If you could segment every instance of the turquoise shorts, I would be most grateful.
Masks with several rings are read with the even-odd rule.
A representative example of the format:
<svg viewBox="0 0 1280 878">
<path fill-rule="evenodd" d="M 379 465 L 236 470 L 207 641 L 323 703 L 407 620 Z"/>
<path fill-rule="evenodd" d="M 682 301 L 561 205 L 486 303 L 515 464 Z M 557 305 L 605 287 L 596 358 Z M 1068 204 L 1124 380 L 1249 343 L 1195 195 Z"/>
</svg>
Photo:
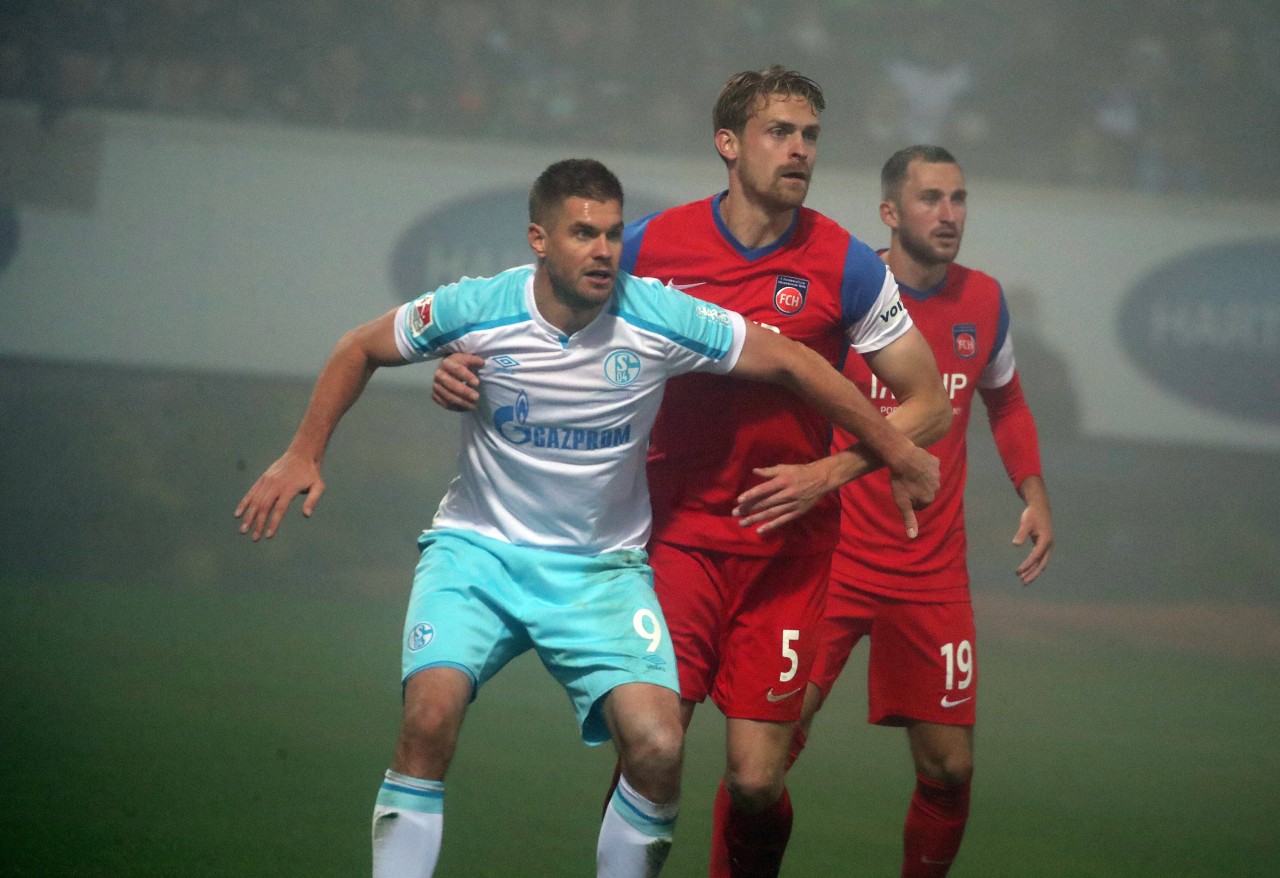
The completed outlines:
<svg viewBox="0 0 1280 878">
<path fill-rule="evenodd" d="M 458 529 L 441 529 L 425 532 L 419 540 L 421 552 L 406 616 L 402 646 L 402 677 L 406 682 L 416 671 L 439 666 L 455 667 L 470 675 L 474 693 L 509 662 L 531 648 L 571 698 L 584 742 L 594 746 L 610 739 L 602 711 L 603 696 L 622 683 L 645 682 L 679 691 L 674 654 L 667 626 L 653 588 L 652 570 L 643 551 L 624 550 L 597 556 L 580 556 L 512 545 Z"/>
</svg>

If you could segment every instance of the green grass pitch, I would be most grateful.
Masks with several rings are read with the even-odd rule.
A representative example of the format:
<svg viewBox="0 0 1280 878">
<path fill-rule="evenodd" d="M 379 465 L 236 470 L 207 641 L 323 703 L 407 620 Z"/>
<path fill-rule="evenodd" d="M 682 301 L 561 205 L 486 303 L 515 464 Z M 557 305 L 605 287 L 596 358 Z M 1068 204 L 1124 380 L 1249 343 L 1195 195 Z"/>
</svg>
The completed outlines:
<svg viewBox="0 0 1280 878">
<path fill-rule="evenodd" d="M 43 876 L 347 876 L 368 874 L 369 812 L 396 734 L 398 640 L 404 596 L 143 586 L 53 585 L 3 579 L 0 583 L 0 753 L 4 782 L 0 805 L 0 874 Z M 1280 757 L 1274 743 L 1280 658 L 1236 657 L 1131 636 L 1040 637 L 984 631 L 979 598 L 982 687 L 973 811 L 956 876 L 1272 876 L 1280 866 L 1275 817 L 1280 801 Z M 609 747 L 590 749 L 578 742 L 567 699 L 528 655 L 487 686 L 468 717 L 448 785 L 445 844 L 438 876 L 591 875 L 600 804 L 613 760 Z M 784 876 L 896 875 L 901 821 L 912 778 L 901 731 L 865 726 L 859 649 L 789 781 L 798 816 Z M 705 875 L 711 795 L 722 766 L 723 721 L 713 706 L 702 706 L 688 740 L 683 811 L 666 876 Z"/>
</svg>

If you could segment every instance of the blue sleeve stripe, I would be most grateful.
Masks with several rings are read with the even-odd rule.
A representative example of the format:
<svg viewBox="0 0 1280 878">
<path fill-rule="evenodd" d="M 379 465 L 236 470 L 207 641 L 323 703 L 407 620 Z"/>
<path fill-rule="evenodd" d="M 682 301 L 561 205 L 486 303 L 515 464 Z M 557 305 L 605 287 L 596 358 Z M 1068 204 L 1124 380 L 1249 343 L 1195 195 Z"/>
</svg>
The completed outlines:
<svg viewBox="0 0 1280 878">
<path fill-rule="evenodd" d="M 471 333 L 529 321 L 532 317 L 526 312 L 520 312 L 509 316 L 468 325 L 449 332 L 432 335 L 428 338 L 415 338 L 409 334 L 407 335 L 412 345 L 423 353 L 429 353 L 453 342 Z"/>
<path fill-rule="evenodd" d="M 846 255 L 840 290 L 843 326 L 847 327 L 864 318 L 876 304 L 883 286 L 887 267 L 877 254 L 865 244 L 851 236 Z"/>
<path fill-rule="evenodd" d="M 656 324 L 630 312 L 618 311 L 617 315 L 620 319 L 634 326 L 657 334 L 701 355 L 714 360 L 724 359 L 730 349 L 726 346 L 712 347 L 684 336 L 674 331 L 670 327 Z"/>
<path fill-rule="evenodd" d="M 465 278 L 437 289 L 433 292 L 432 321 L 421 334 L 416 336 L 409 330 L 407 313 L 401 329 L 410 346 L 421 354 L 426 355 L 472 332 L 525 322 L 531 319 L 524 301 L 525 284 L 533 271 L 532 266 L 517 266 L 490 278 Z"/>
<path fill-rule="evenodd" d="M 442 335 L 433 340 L 432 348 L 436 348 L 449 343 L 471 333 L 529 321 L 531 317 L 526 311 L 511 316 L 476 323 Z"/>
</svg>

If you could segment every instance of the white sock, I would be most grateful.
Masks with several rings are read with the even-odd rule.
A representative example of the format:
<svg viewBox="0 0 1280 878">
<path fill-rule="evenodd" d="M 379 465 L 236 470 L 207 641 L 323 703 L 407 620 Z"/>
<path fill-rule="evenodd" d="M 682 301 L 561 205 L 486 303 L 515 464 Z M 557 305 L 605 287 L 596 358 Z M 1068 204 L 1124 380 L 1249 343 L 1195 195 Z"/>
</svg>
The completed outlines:
<svg viewBox="0 0 1280 878">
<path fill-rule="evenodd" d="M 438 859 L 442 841 L 444 784 L 440 781 L 425 780 L 404 775 L 388 770 L 376 800 L 372 826 L 373 878 L 431 878 Z"/>
<path fill-rule="evenodd" d="M 670 850 L 679 804 L 656 805 L 638 793 L 621 777 L 603 817 L 597 848 L 597 878 L 653 878 L 659 874 Z"/>
</svg>

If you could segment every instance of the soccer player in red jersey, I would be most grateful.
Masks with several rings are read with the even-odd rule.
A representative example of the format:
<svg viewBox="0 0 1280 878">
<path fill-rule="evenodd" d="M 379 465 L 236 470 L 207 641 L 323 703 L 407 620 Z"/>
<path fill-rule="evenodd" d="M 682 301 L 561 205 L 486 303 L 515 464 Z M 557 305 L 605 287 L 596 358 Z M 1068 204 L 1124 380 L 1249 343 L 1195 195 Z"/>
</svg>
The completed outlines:
<svg viewBox="0 0 1280 878">
<path fill-rule="evenodd" d="M 802 706 L 839 525 L 838 499 L 823 495 L 842 483 L 820 480 L 798 465 L 829 453 L 830 425 L 788 394 L 724 378 L 715 383 L 678 379 L 669 382 L 652 434 L 648 470 L 654 518 L 649 551 L 656 587 L 675 645 L 686 726 L 697 704 L 710 696 L 727 718 L 727 765 L 717 800 L 712 875 L 777 875 L 790 831 L 791 808 L 784 781 L 789 745 Z M 900 300 L 894 278 L 873 251 L 830 219 L 802 205 L 812 177 L 824 100 L 819 86 L 796 72 L 777 67 L 734 75 L 723 87 L 713 111 L 715 146 L 729 173 L 726 191 L 627 225 L 621 268 L 629 273 L 655 277 L 793 338 L 840 365 L 851 347 L 901 403 L 889 419 L 919 445 L 926 445 L 944 434 L 951 415 L 931 351 Z M 892 508 L 902 513 L 904 492 L 925 503 L 933 497 L 910 472 L 916 463 L 879 459 L 863 442 L 842 453 L 840 478 L 854 478 L 887 462 L 896 490 Z M 442 405 L 467 406 L 475 400 L 468 376 L 447 359 L 438 371 L 432 397 Z M 738 518 L 740 498 L 753 487 L 750 526 Z M 906 508 L 907 533 L 914 537 L 914 519 Z"/>
<path fill-rule="evenodd" d="M 883 510 L 890 497 L 888 483 L 876 473 L 844 486 L 841 492 L 843 522 L 820 632 L 820 649 L 807 687 L 803 714 L 793 747 L 793 758 L 799 754 L 814 717 L 858 641 L 869 634 L 869 722 L 905 727 L 918 781 L 905 820 L 903 877 L 945 876 L 960 846 L 968 815 L 978 677 L 966 555 L 963 498 L 966 476 L 966 433 L 975 391 L 983 400 L 1000 458 L 1024 505 L 1013 544 L 1033 543 L 1030 552 L 1015 571 L 1025 586 L 1037 578 L 1047 565 L 1054 540 L 1050 507 L 1041 471 L 1036 426 L 1020 386 L 1009 328 L 1009 315 L 1000 286 L 991 276 L 955 263 L 965 227 L 967 194 L 962 170 L 949 152 L 937 146 L 914 146 L 896 152 L 883 167 L 881 219 L 891 230 L 891 245 L 882 255 L 898 282 L 913 319 L 932 346 L 955 412 L 948 434 L 929 448 L 940 457 L 943 482 L 935 503 L 918 513 L 918 538 L 904 541 L 894 518 Z M 858 358 L 850 358 L 844 372 L 887 412 L 898 403 Z M 834 466 L 840 455 L 812 467 Z"/>
</svg>

